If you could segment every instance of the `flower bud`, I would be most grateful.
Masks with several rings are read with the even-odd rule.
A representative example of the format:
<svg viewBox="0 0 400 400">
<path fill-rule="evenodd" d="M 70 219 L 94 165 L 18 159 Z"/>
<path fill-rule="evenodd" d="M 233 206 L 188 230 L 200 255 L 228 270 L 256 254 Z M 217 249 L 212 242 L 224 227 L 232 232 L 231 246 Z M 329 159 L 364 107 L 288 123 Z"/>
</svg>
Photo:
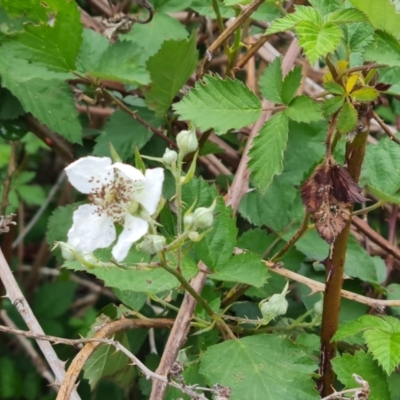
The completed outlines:
<svg viewBox="0 0 400 400">
<path fill-rule="evenodd" d="M 198 232 L 194 231 L 193 231 L 189 233 L 188 236 L 190 240 L 195 242 L 199 239 L 199 235 L 200 236 Z"/>
<path fill-rule="evenodd" d="M 200 207 L 194 211 L 193 216 L 194 221 L 194 225 L 198 228 L 202 229 L 211 227 L 213 223 L 213 212 L 215 208 L 216 204 L 215 200 L 212 205 L 208 208 L 202 207 Z"/>
<path fill-rule="evenodd" d="M 259 307 L 264 319 L 269 320 L 275 319 L 277 316 L 286 314 L 288 306 L 288 303 L 285 297 L 288 292 L 288 287 L 289 283 L 287 282 L 281 294 L 276 294 L 272 295 L 269 299 L 261 301 Z"/>
<path fill-rule="evenodd" d="M 194 223 L 194 219 L 193 214 L 189 214 L 184 216 L 184 223 L 185 229 L 189 229 L 193 227 Z"/>
<path fill-rule="evenodd" d="M 72 261 L 76 259 L 74 247 L 67 243 L 63 242 L 56 242 L 54 248 L 59 247 L 61 251 L 62 256 L 65 260 Z"/>
<path fill-rule="evenodd" d="M 198 142 L 195 130 L 189 130 L 191 131 L 184 130 L 179 133 L 176 138 L 178 147 L 181 153 L 182 157 L 197 150 L 198 146 Z"/>
<path fill-rule="evenodd" d="M 177 152 L 168 148 L 166 148 L 165 152 L 162 158 L 165 164 L 170 165 L 174 165 L 172 164 L 176 163 L 178 156 Z"/>
<path fill-rule="evenodd" d="M 155 254 L 162 250 L 166 242 L 165 238 L 163 236 L 155 235 L 147 235 L 142 242 L 138 247 L 138 249 L 147 253 L 151 255 Z"/>
</svg>

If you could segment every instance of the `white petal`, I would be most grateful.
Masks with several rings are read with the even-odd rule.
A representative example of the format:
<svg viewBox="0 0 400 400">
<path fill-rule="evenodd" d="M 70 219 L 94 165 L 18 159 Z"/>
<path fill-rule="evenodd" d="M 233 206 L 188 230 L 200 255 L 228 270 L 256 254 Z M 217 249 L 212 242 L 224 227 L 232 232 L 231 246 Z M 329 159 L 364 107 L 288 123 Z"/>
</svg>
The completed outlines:
<svg viewBox="0 0 400 400">
<path fill-rule="evenodd" d="M 155 212 L 161 197 L 162 189 L 164 178 L 164 168 L 155 168 L 153 169 L 147 169 L 145 173 L 145 186 L 143 190 L 139 192 L 134 195 L 135 200 L 139 202 L 148 212 L 150 216 Z"/>
<path fill-rule="evenodd" d="M 104 214 L 100 214 L 97 206 L 89 204 L 82 205 L 73 213 L 73 224 L 68 233 L 68 243 L 79 251 L 91 253 L 96 249 L 101 248 L 106 248 L 112 244 L 116 237 L 115 227 L 113 223 L 113 218 Z"/>
<path fill-rule="evenodd" d="M 113 247 L 112 254 L 116 261 L 121 261 L 125 259 L 133 243 L 137 241 L 147 233 L 148 229 L 148 223 L 140 218 L 134 217 L 127 213 L 125 216 L 124 228 L 118 239 L 117 244 Z"/>
<path fill-rule="evenodd" d="M 114 178 L 114 174 L 112 169 L 106 168 L 112 164 L 112 160 L 107 157 L 99 157 L 87 156 L 79 159 L 65 168 L 66 173 L 71 184 L 79 191 L 86 194 L 90 193 L 97 189 L 101 188 L 104 184 L 112 182 Z"/>
<path fill-rule="evenodd" d="M 123 177 L 130 180 L 135 181 L 143 181 L 145 178 L 141 171 L 138 169 L 130 165 L 117 162 L 119 163 L 112 164 L 112 168 L 114 168 L 121 172 Z"/>
</svg>

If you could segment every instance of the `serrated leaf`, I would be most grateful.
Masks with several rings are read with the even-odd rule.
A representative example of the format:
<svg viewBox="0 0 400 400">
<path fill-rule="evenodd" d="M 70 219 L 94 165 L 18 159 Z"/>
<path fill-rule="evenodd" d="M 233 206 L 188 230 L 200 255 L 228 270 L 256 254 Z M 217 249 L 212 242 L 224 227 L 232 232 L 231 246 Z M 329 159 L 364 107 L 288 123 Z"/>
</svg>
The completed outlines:
<svg viewBox="0 0 400 400">
<path fill-rule="evenodd" d="M 121 110 L 117 110 L 112 115 L 104 126 L 103 131 L 96 139 L 96 144 L 93 150 L 93 155 L 100 156 L 110 156 L 110 150 L 110 142 L 119 156 L 124 161 L 133 156 L 135 147 L 137 147 L 139 150 L 149 141 L 153 134 L 147 127 L 140 123 L 128 114 Z M 156 128 L 160 126 L 162 121 L 154 116 L 154 113 L 144 108 L 138 108 L 137 114 L 151 125 Z"/>
<path fill-rule="evenodd" d="M 17 188 L 17 192 L 23 201 L 24 200 L 27 204 L 34 205 L 41 205 L 45 202 L 46 198 L 46 193 L 44 189 L 40 186 L 36 185 L 23 185 Z"/>
<path fill-rule="evenodd" d="M 80 71 L 87 72 L 92 70 L 98 66 L 103 55 L 109 46 L 109 41 L 105 37 L 98 33 L 90 29 L 84 29 L 83 34 L 83 39 L 78 57 L 77 58 L 77 69 Z"/>
<path fill-rule="evenodd" d="M 281 66 L 282 61 L 281 57 L 276 57 L 273 61 L 264 71 L 261 77 L 259 82 L 260 90 L 263 96 L 267 99 L 274 103 L 284 103 L 281 96 L 282 90 L 282 83 L 283 78 Z"/>
<path fill-rule="evenodd" d="M 264 262 L 263 264 L 259 255 L 251 253 L 244 253 L 242 254 L 236 255 L 230 258 L 228 262 L 217 267 L 214 272 L 210 277 L 212 279 L 231 282 L 243 283 L 251 285 L 258 288 L 262 287 L 266 282 L 269 275 L 268 271 L 265 267 Z"/>
<path fill-rule="evenodd" d="M 349 132 L 355 129 L 358 117 L 357 111 L 356 110 L 353 105 L 347 102 L 346 101 L 339 113 L 337 123 L 337 127 L 338 131 L 344 134 Z"/>
<path fill-rule="evenodd" d="M 240 204 L 239 209 L 240 215 L 251 223 L 257 226 L 266 226 L 277 232 L 282 230 L 295 219 L 302 216 L 303 209 L 298 191 L 293 185 L 284 181 L 281 177 L 277 177 L 266 191 L 265 195 L 261 195 L 258 191 L 251 191 L 244 196 Z"/>
<path fill-rule="evenodd" d="M 348 9 L 344 9 L 333 12 L 326 16 L 326 21 L 335 23 L 336 24 L 352 23 L 361 22 L 368 22 L 368 20 L 365 14 L 357 9 L 353 8 L 346 8 Z"/>
<path fill-rule="evenodd" d="M 308 123 L 320 120 L 324 117 L 323 116 L 319 104 L 315 102 L 312 98 L 302 95 L 294 98 L 290 103 L 288 107 L 284 112 L 287 117 L 297 122 L 304 122 Z"/>
<path fill-rule="evenodd" d="M 304 51 L 312 64 L 316 62 L 320 56 L 325 56 L 329 53 L 334 51 L 338 45 L 343 34 L 342 30 L 337 26 L 332 23 L 325 23 L 324 25 L 320 26 L 311 21 L 301 21 L 295 26 L 299 37 L 299 45 L 304 48 Z"/>
<path fill-rule="evenodd" d="M 288 104 L 292 100 L 296 93 L 301 83 L 302 75 L 302 69 L 299 65 L 292 70 L 288 73 L 283 82 L 281 92 L 281 96 L 283 104 Z"/>
<path fill-rule="evenodd" d="M 365 61 L 372 61 L 382 63 L 392 67 L 395 66 L 400 66 L 400 44 L 394 37 L 387 33 L 382 31 L 376 31 L 373 36 L 373 41 L 367 46 L 365 50 L 364 57 Z"/>
<path fill-rule="evenodd" d="M 169 40 L 164 42 L 160 50 L 147 61 L 147 68 L 150 73 L 151 79 L 151 84 L 143 89 L 146 103 L 150 109 L 154 110 L 158 117 L 167 111 L 171 104 L 172 100 L 189 78 L 195 69 L 197 64 L 198 51 L 196 49 L 196 35 L 194 34 L 187 40 Z"/>
<path fill-rule="evenodd" d="M 120 40 L 127 40 L 134 43 L 141 48 L 141 59 L 146 61 L 152 56 L 158 52 L 164 41 L 171 40 L 180 40 L 188 38 L 188 33 L 184 26 L 176 19 L 166 14 L 156 12 L 150 22 L 146 24 L 135 24 L 130 32 L 125 35 L 120 35 Z"/>
<path fill-rule="evenodd" d="M 316 9 L 320 12 L 322 16 L 326 16 L 325 15 L 333 12 L 341 8 L 341 4 L 342 5 L 340 0 L 309 0 L 309 3 Z"/>
<path fill-rule="evenodd" d="M 158 12 L 155 14 L 163 12 L 165 13 L 169 12 L 180 11 L 187 8 L 191 6 L 193 0 L 153 0 L 152 3 L 154 9 Z"/>
<path fill-rule="evenodd" d="M 213 222 L 213 228 L 201 241 L 194 243 L 194 247 L 197 257 L 203 261 L 213 271 L 218 268 L 225 266 L 228 261 L 231 257 L 236 243 L 237 233 L 236 220 L 232 215 L 232 210 L 226 206 L 221 197 L 218 197 L 218 201 Z"/>
<path fill-rule="evenodd" d="M 344 34 L 344 40 L 348 47 L 350 51 L 354 53 L 358 52 L 362 52 L 367 45 L 373 40 L 373 36 L 374 30 L 369 24 L 363 23 L 352 23 L 342 27 Z"/>
<path fill-rule="evenodd" d="M 352 4 L 365 14 L 368 18 L 371 23 L 376 29 L 380 29 L 385 31 L 396 37 L 400 36 L 400 14 L 397 13 L 394 4 L 389 0 L 380 0 L 379 2 L 372 0 L 350 0 Z"/>
<path fill-rule="evenodd" d="M 366 182 L 372 189 L 376 189 L 380 195 L 380 197 L 385 195 L 400 198 L 398 192 L 400 188 L 400 147 L 395 145 L 389 138 L 383 138 L 376 146 L 372 145 L 368 146 L 362 172 L 362 180 Z"/>
<path fill-rule="evenodd" d="M 368 349 L 372 353 L 374 358 L 388 375 L 390 375 L 400 363 L 400 321 L 393 317 L 385 317 L 385 321 L 387 326 L 383 329 L 376 328 L 365 331 L 363 335 L 367 343 Z"/>
<path fill-rule="evenodd" d="M 35 63 L 59 71 L 71 71 L 75 69 L 75 62 L 82 40 L 82 34 L 83 26 L 80 20 L 80 13 L 76 3 L 72 1 L 58 0 L 46 0 L 46 2 L 20 2 L 20 6 L 9 0 L 3 0 L 2 4 L 4 8 L 14 14 L 19 10 L 25 14 L 32 15 L 40 20 L 40 24 L 25 24 L 25 31 L 12 37 L 13 47 L 18 56 Z"/>
<path fill-rule="evenodd" d="M 328 117 L 330 116 L 341 108 L 344 102 L 344 98 L 342 97 L 336 96 L 325 100 L 321 103 L 321 110 L 324 115 L 324 116 Z"/>
<path fill-rule="evenodd" d="M 76 109 L 73 94 L 68 84 L 64 82 L 65 74 L 49 73 L 46 69 L 30 65 L 24 60 L 8 58 L 8 54 L 0 52 L 0 58 L 2 58 L 0 65 L 0 74 L 2 77 L 2 85 L 11 91 L 20 101 L 25 111 L 30 112 L 38 119 L 54 131 L 60 134 L 73 143 L 81 143 L 81 126 L 78 119 L 78 113 Z"/>
<path fill-rule="evenodd" d="M 276 20 L 272 22 L 271 26 L 267 29 L 266 34 L 271 34 L 285 31 L 293 28 L 301 21 L 308 21 L 316 23 L 318 25 L 322 24 L 322 19 L 320 15 L 316 10 L 311 7 L 303 6 L 295 6 L 295 12 L 284 17 Z"/>
<path fill-rule="evenodd" d="M 352 376 L 355 373 L 368 382 L 370 389 L 369 400 L 389 400 L 391 399 L 386 380 L 386 376 L 373 360 L 371 355 L 362 351 L 358 351 L 353 355 L 346 353 L 333 359 L 332 361 L 332 365 L 339 380 L 345 385 L 346 389 L 357 388 L 360 386 L 359 385 Z"/>
<path fill-rule="evenodd" d="M 194 88 L 178 103 L 173 106 L 177 114 L 182 118 L 190 121 L 204 131 L 208 129 L 213 128 L 217 134 L 222 134 L 231 129 L 237 129 L 255 122 L 259 117 L 261 113 L 261 103 L 257 96 L 244 85 L 241 81 L 228 79 L 224 80 L 217 76 L 205 76 L 204 83 L 198 82 Z"/>
<path fill-rule="evenodd" d="M 266 122 L 259 132 L 259 134 L 255 139 L 252 147 L 249 153 L 250 159 L 248 166 L 251 171 L 251 176 L 257 188 L 264 194 L 274 176 L 281 173 L 283 168 L 283 153 L 286 147 L 288 135 L 288 119 L 284 113 L 277 113 Z"/>
<path fill-rule="evenodd" d="M 127 83 L 144 85 L 150 83 L 150 77 L 149 73 L 144 66 L 138 61 L 140 58 L 140 49 L 136 44 L 129 42 L 116 42 L 105 50 L 100 59 L 98 64 L 89 74 L 96 77 Z"/>
<path fill-rule="evenodd" d="M 300 347 L 282 336 L 261 334 L 232 341 L 228 341 L 209 347 L 201 360 L 200 373 L 206 377 L 208 383 L 211 387 L 217 383 L 230 387 L 232 391 L 230 400 L 253 400 L 300 399 L 315 400 L 320 398 L 312 380 L 312 374 L 316 367 L 315 363 Z"/>
<path fill-rule="evenodd" d="M 333 94 L 340 95 L 345 95 L 346 93 L 344 87 L 335 82 L 325 82 L 324 85 L 325 89 L 331 93 Z"/>
<path fill-rule="evenodd" d="M 353 91 L 351 94 L 355 101 L 364 102 L 370 102 L 378 98 L 379 94 L 379 91 L 371 87 L 366 87 Z"/>
<path fill-rule="evenodd" d="M 128 389 L 132 383 L 135 374 L 135 370 L 127 355 L 126 355 L 120 351 L 116 351 L 115 347 L 108 345 L 100 345 L 85 363 L 84 369 L 84 378 L 87 379 L 92 390 L 94 390 L 101 378 L 110 379 L 117 383 L 124 388 Z M 125 332 L 117 332 L 113 339 L 118 342 L 127 349 L 130 350 L 130 345 L 127 336 Z"/>
</svg>

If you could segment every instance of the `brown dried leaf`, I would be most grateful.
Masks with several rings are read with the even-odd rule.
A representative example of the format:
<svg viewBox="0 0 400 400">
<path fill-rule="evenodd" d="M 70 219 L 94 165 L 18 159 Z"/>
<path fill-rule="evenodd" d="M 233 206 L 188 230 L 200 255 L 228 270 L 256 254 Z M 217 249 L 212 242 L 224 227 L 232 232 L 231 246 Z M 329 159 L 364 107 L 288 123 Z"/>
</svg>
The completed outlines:
<svg viewBox="0 0 400 400">
<path fill-rule="evenodd" d="M 333 187 L 331 193 L 337 200 L 343 202 L 360 203 L 368 200 L 361 194 L 362 190 L 353 180 L 347 170 L 343 167 L 336 164 L 337 165 L 332 166 L 330 173 L 332 179 L 332 183 Z"/>
</svg>

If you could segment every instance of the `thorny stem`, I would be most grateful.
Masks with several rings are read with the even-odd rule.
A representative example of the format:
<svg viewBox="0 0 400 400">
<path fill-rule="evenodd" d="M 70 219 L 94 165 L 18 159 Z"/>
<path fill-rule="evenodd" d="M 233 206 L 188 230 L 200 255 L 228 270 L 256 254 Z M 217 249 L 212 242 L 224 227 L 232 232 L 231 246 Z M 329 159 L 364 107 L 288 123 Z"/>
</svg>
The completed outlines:
<svg viewBox="0 0 400 400">
<path fill-rule="evenodd" d="M 322 396 L 327 396 L 332 393 L 335 380 L 335 375 L 331 363 L 336 353 L 337 346 L 337 342 L 331 342 L 332 337 L 336 333 L 338 326 L 340 307 L 341 293 L 343 282 L 344 266 L 348 241 L 350 232 L 351 218 L 347 223 L 344 229 L 338 236 L 334 244 L 331 256 L 327 258 L 325 264 L 327 276 L 323 308 L 322 326 L 321 333 L 320 385 L 320 391 Z M 355 182 L 358 182 L 365 153 L 365 149 L 369 132 L 370 120 L 363 116 L 362 121 L 362 126 L 366 128 L 358 133 L 352 143 L 347 143 L 346 152 L 346 158 L 349 174 Z M 330 129 L 333 130 L 331 121 Z"/>
<path fill-rule="evenodd" d="M 373 117 L 378 123 L 384 131 L 389 138 L 396 143 L 400 145 L 400 140 L 393 134 L 389 128 L 384 122 L 378 115 L 375 111 L 372 110 L 372 115 Z"/>
</svg>

